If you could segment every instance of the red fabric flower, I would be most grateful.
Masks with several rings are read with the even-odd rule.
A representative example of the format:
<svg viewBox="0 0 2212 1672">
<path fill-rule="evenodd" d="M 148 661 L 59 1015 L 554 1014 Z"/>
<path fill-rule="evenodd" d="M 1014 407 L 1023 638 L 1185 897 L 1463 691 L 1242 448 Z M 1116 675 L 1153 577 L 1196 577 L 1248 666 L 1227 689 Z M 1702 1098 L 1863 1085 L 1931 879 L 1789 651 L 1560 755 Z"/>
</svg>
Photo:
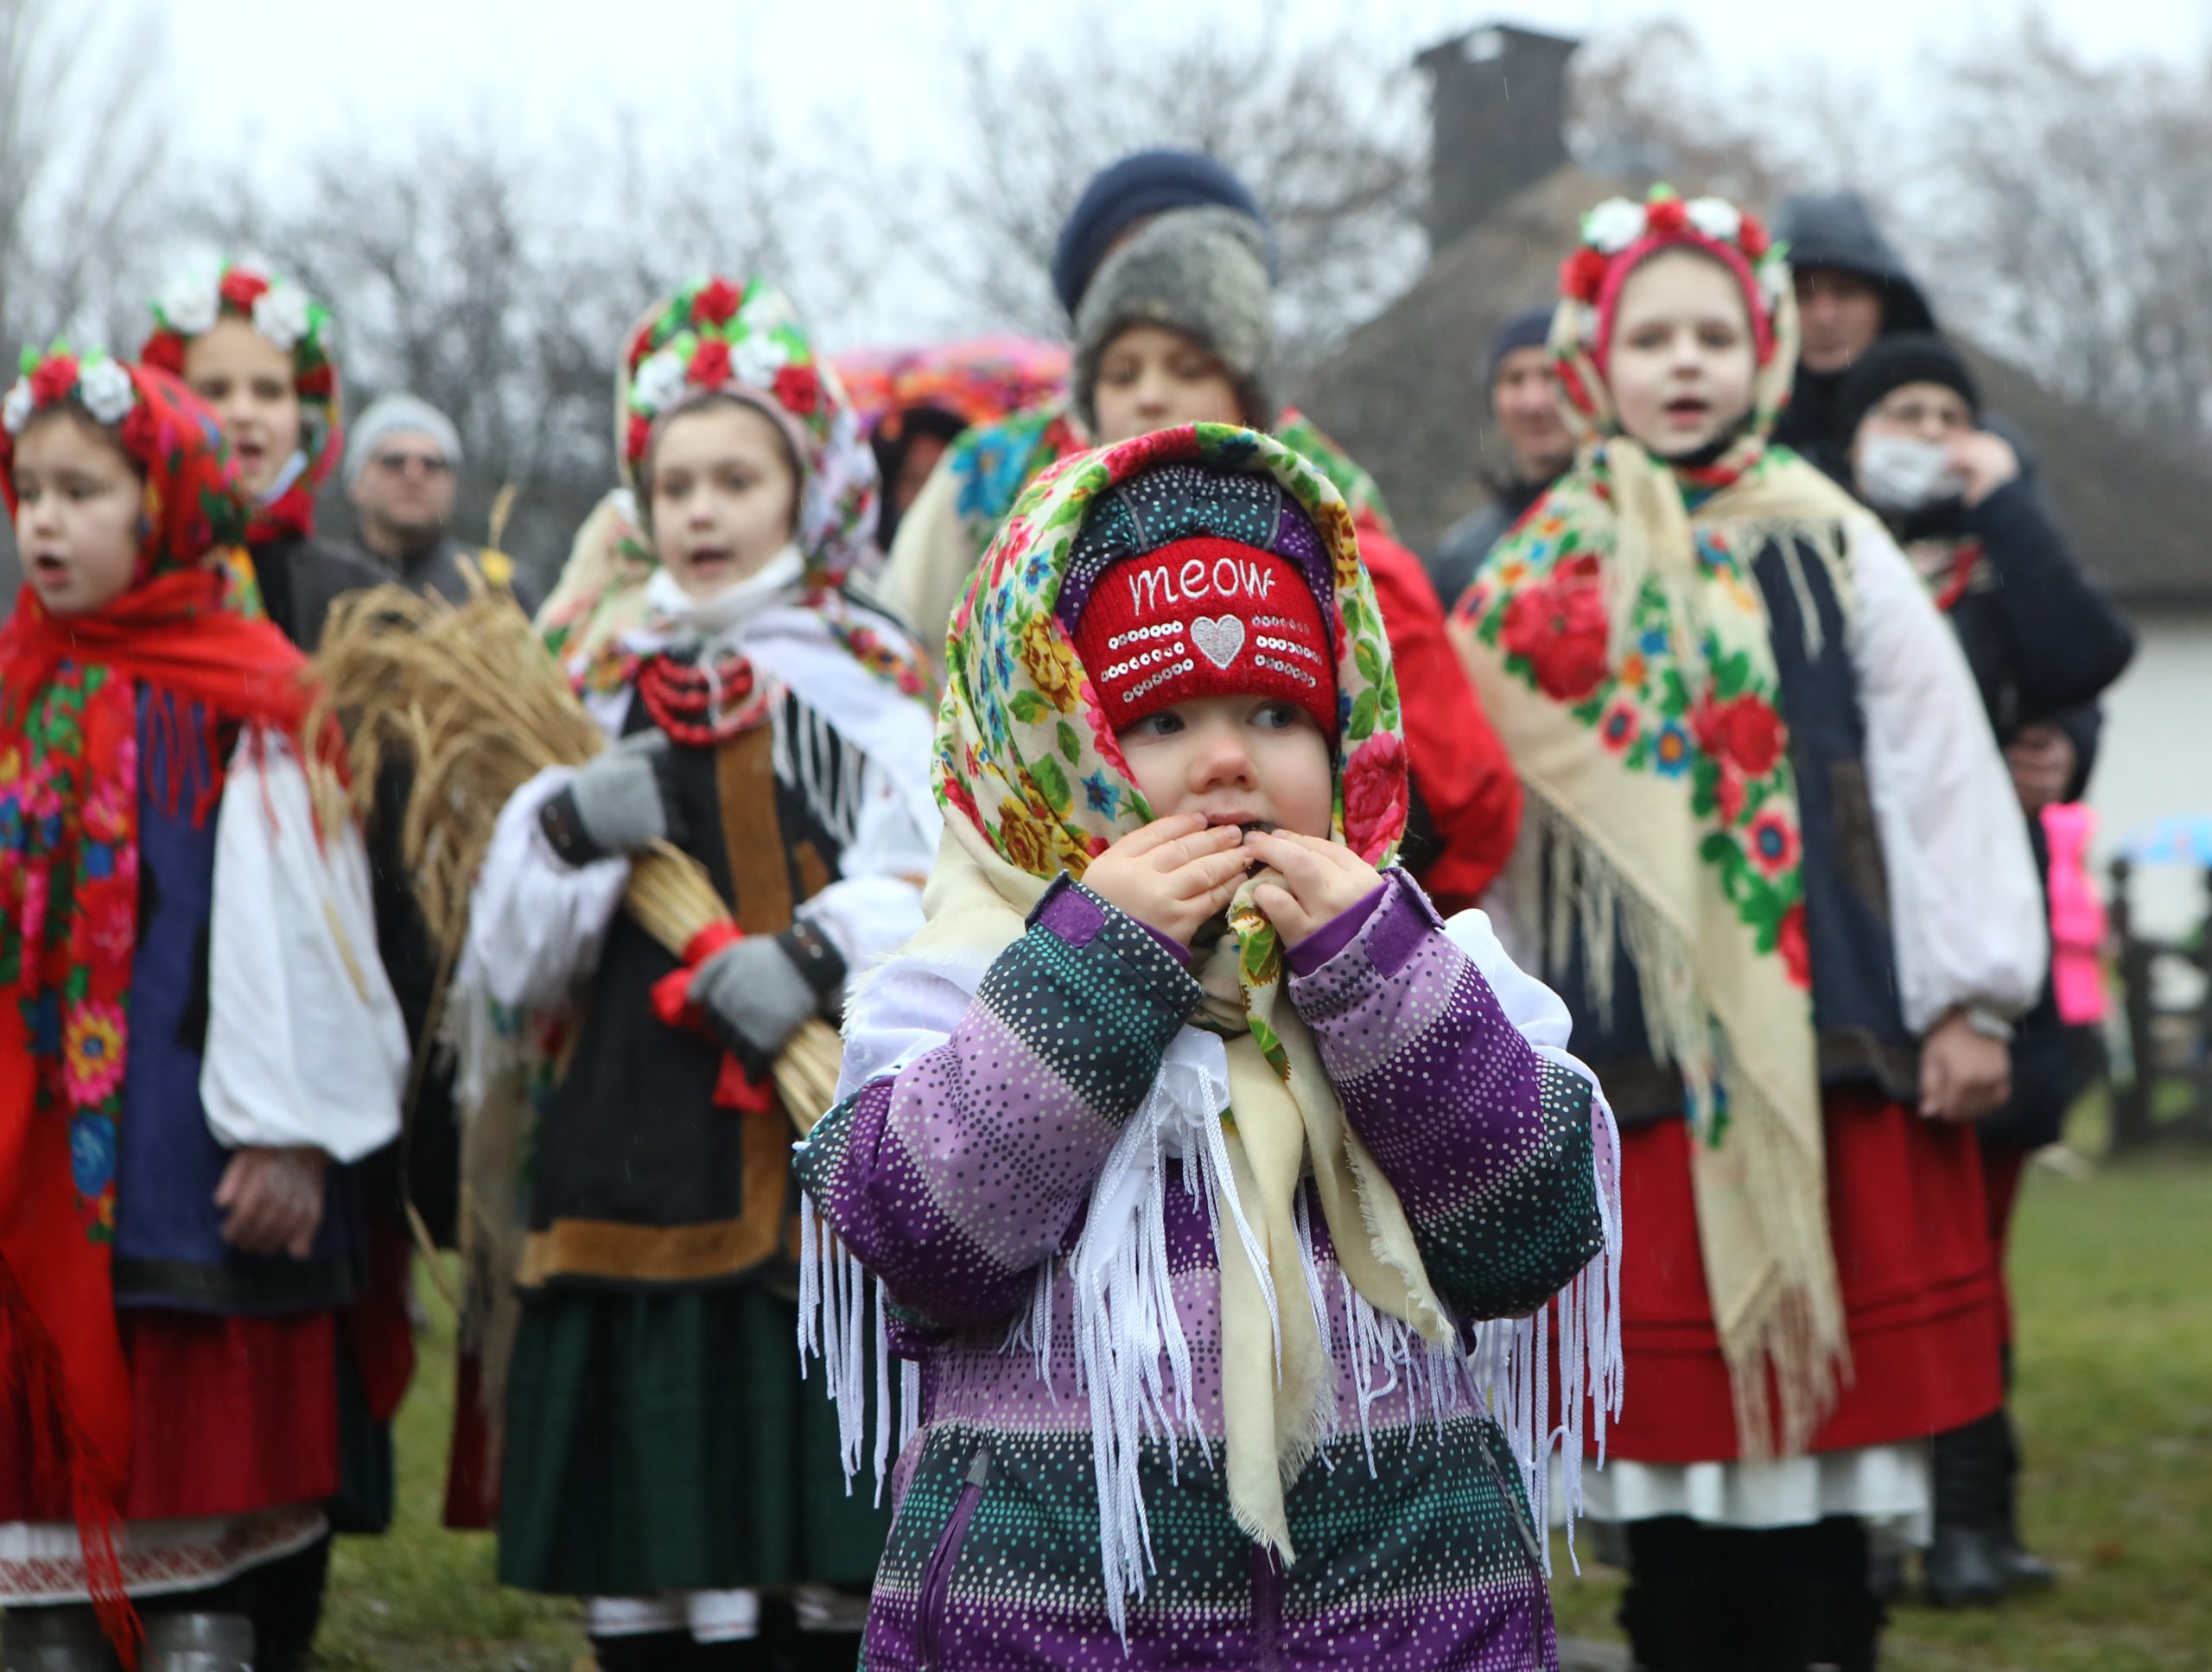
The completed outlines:
<svg viewBox="0 0 2212 1672">
<path fill-rule="evenodd" d="M 1648 236 L 1669 236 L 1681 234 L 1688 229 L 1689 224 L 1686 207 L 1681 199 L 1669 197 L 1649 202 L 1646 207 L 1646 225 Z"/>
<path fill-rule="evenodd" d="M 73 355 L 56 354 L 41 362 L 30 375 L 29 385 L 34 402 L 40 405 L 50 404 L 67 397 L 78 381 L 79 362 Z"/>
<path fill-rule="evenodd" d="M 1585 558 L 1558 577 L 1522 592 L 1508 603 L 1499 640 L 1504 652 L 1527 658 L 1539 689 L 1555 701 L 1574 702 L 1592 694 L 1605 676 L 1609 625 L 1593 561 Z"/>
<path fill-rule="evenodd" d="M 1733 765 L 1750 778 L 1757 779 L 1773 770 L 1788 741 L 1786 729 L 1776 709 L 1758 698 L 1746 695 L 1717 705 L 1707 701 L 1693 714 L 1693 725 L 1701 748 L 1718 760 Z"/>
<path fill-rule="evenodd" d="M 1741 215 L 1738 242 L 1739 249 L 1750 259 L 1756 263 L 1770 247 L 1770 238 L 1762 221 L 1754 214 L 1745 213 Z"/>
<path fill-rule="evenodd" d="M 1802 901 L 1792 906 L 1783 916 L 1778 927 L 1777 949 L 1791 982 L 1801 989 L 1810 989 L 1809 947 L 1807 935 L 1805 906 Z"/>
<path fill-rule="evenodd" d="M 1370 864 L 1378 861 L 1388 844 L 1403 830 L 1408 797 L 1407 758 L 1402 739 L 1395 733 L 1377 732 L 1361 745 L 1344 768 L 1344 822 L 1346 843 Z"/>
<path fill-rule="evenodd" d="M 720 339 L 709 337 L 702 340 L 686 368 L 686 378 L 692 384 L 704 389 L 719 389 L 731 378 L 731 359 L 728 343 Z"/>
<path fill-rule="evenodd" d="M 694 299 L 694 315 L 700 321 L 719 325 L 726 322 L 735 315 L 742 300 L 742 291 L 725 279 L 717 277 L 702 288 Z"/>
<path fill-rule="evenodd" d="M 160 443 L 159 425 L 153 410 L 144 400 L 136 402 L 118 429 L 118 440 L 127 454 L 143 465 L 149 463 Z"/>
<path fill-rule="evenodd" d="M 1562 264 L 1560 282 L 1563 294 L 1580 302 L 1594 302 L 1600 294 L 1611 259 L 1595 248 L 1584 245 Z"/>
<path fill-rule="evenodd" d="M 776 373 L 772 384 L 772 391 L 778 402 L 788 410 L 802 417 L 810 417 L 815 413 L 821 399 L 821 378 L 813 364 L 785 365 Z"/>
<path fill-rule="evenodd" d="M 303 399 L 313 401 L 327 400 L 334 391 L 334 379 L 332 368 L 325 364 L 299 373 L 296 380 L 296 393 Z"/>
<path fill-rule="evenodd" d="M 649 322 L 637 329 L 629 339 L 625 353 L 625 363 L 629 372 L 633 373 L 652 350 L 652 324 Z"/>
<path fill-rule="evenodd" d="M 642 413 L 632 413 L 630 417 L 626 436 L 625 453 L 626 460 L 633 465 L 643 459 L 651 436 L 651 421 Z"/>
<path fill-rule="evenodd" d="M 219 287 L 221 302 L 238 313 L 251 315 L 254 304 L 270 287 L 266 277 L 241 269 L 233 269 L 223 276 Z"/>
<path fill-rule="evenodd" d="M 185 360 L 185 344 L 181 334 L 165 328 L 155 332 L 147 340 L 141 352 L 141 363 L 181 378 L 184 374 Z"/>
</svg>

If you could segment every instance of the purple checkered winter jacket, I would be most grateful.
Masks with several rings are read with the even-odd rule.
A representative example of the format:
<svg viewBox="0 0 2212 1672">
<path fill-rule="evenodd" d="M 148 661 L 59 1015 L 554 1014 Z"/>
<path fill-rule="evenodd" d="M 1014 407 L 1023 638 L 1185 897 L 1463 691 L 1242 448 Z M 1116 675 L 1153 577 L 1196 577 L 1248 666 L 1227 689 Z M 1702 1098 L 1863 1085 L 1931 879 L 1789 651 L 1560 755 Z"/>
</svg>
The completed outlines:
<svg viewBox="0 0 2212 1672">
<path fill-rule="evenodd" d="M 944 1044 L 863 1086 L 825 1117 L 798 1155 L 800 1184 L 850 1252 L 889 1287 L 901 1353 L 921 1362 L 921 1427 L 899 1458 L 897 1520 L 876 1580 L 862 1664 L 872 1672 L 1014 1672 L 1014 1669 L 1358 1666 L 1384 1672 L 1459 1672 L 1556 1666 L 1536 1530 L 1513 1460 L 1465 1377 L 1376 1362 L 1357 1349 L 1349 1290 L 1313 1203 L 1313 1305 L 1325 1306 L 1338 1379 L 1336 1433 L 1287 1493 L 1295 1560 L 1285 1569 L 1235 1524 L 1215 1455 L 1191 1439 L 1147 1440 L 1140 1463 L 1154 1566 L 1144 1595 L 1129 1601 L 1126 1645 L 1109 1623 L 1098 1555 L 1099 1515 L 1088 1402 L 1075 1386 L 1071 1283 L 1057 1256 L 1073 1247 L 1093 1181 L 1202 996 L 1198 982 L 1152 931 L 1063 877 L 987 973 Z M 1533 1049 L 1415 884 L 1394 870 L 1370 909 L 1292 950 L 1289 998 L 1311 1030 L 1350 1119 L 1400 1193 L 1435 1290 L 1465 1323 L 1531 1313 L 1578 1275 L 1603 1246 L 1588 1083 Z M 1190 1346 L 1200 1424 L 1220 1436 L 1217 1251 L 1205 1203 L 1174 1187 L 1166 1192 L 1173 1295 Z M 1031 1312 L 1039 1268 L 1052 1262 L 1050 1385 L 1026 1349 L 1007 1350 L 1009 1322 Z"/>
</svg>

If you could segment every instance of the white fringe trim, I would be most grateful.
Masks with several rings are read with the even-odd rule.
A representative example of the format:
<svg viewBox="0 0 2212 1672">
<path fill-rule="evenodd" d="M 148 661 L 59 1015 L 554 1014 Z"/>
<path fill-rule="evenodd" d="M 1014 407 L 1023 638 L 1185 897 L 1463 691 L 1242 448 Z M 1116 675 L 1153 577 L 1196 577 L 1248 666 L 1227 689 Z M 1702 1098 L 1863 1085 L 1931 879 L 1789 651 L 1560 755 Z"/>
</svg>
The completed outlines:
<svg viewBox="0 0 2212 1672">
<path fill-rule="evenodd" d="M 1281 1374 L 1281 1315 L 1270 1266 L 1238 1199 L 1219 1116 L 1198 1116 L 1217 1091 L 1199 1066 L 1171 1059 L 1136 1116 L 1124 1127 L 1093 1191 L 1090 1212 L 1075 1249 L 1038 1268 L 1030 1305 L 1009 1328 L 1001 1351 L 1029 1353 L 1038 1377 L 1052 1397 L 1056 1282 L 1064 1267 L 1072 1292 L 1077 1391 L 1088 1395 L 1100 1516 L 1100 1561 L 1109 1618 L 1126 1645 L 1128 1599 L 1142 1598 L 1156 1566 L 1138 1469 L 1146 1441 L 1166 1441 L 1172 1478 L 1179 1479 L 1179 1440 L 1196 1440 L 1211 1467 L 1214 1448 L 1197 1411 L 1190 1345 L 1175 1304 L 1166 1237 L 1167 1160 L 1182 1159 L 1185 1192 L 1205 1200 L 1218 1249 L 1224 1206 L 1262 1283 Z M 1472 1354 L 1428 1341 L 1403 1321 L 1377 1312 L 1339 1270 L 1339 1296 L 1363 1447 L 1370 1478 L 1380 1473 L 1370 1415 L 1376 1402 L 1404 1389 L 1412 1446 L 1424 1402 L 1438 1439 L 1450 1411 L 1465 1403 L 1499 1421 L 1520 1469 L 1540 1540 L 1548 1520 L 1550 1453 L 1560 1452 L 1571 1561 L 1573 1517 L 1580 1512 L 1586 1408 L 1602 1468 L 1608 1420 L 1618 1419 L 1625 1393 L 1620 1349 L 1621 1229 L 1618 1140 L 1610 1110 L 1593 1086 L 1592 1124 L 1604 1248 L 1548 1306 L 1558 1319 L 1561 1420 L 1548 1428 L 1552 1366 L 1545 1313 L 1478 1326 Z M 870 1383 L 865 1347 L 874 1338 L 875 1497 L 919 1423 L 919 1365 L 902 1363 L 895 1441 L 891 1412 L 887 1292 L 874 1281 L 875 1322 L 867 1327 L 868 1276 L 801 1192 L 798 1346 L 802 1380 L 810 1357 L 822 1362 L 828 1395 L 837 1404 L 841 1454 L 849 1493 L 861 1465 Z M 1300 1188 L 1294 1210 L 1306 1294 L 1325 1355 L 1340 1364 L 1335 1317 L 1319 1270 L 1307 1192 Z M 1332 1390 L 1323 1408 L 1322 1439 L 1341 1436 L 1339 1406 Z"/>
<path fill-rule="evenodd" d="M 1623 1243 L 1619 1139 L 1611 1112 L 1592 1081 L 1592 1136 L 1604 1247 L 1550 1303 L 1529 1318 L 1496 1320 L 1477 1326 L 1471 1366 L 1482 1407 L 1502 1427 L 1522 1477 L 1548 1578 L 1550 1574 L 1551 1457 L 1557 1453 L 1562 1513 L 1571 1566 L 1581 1573 L 1573 1540 L 1574 1523 L 1584 1509 L 1583 1477 L 1586 1449 L 1594 1444 L 1597 1468 L 1605 1467 L 1608 1421 L 1617 1421 L 1624 1406 L 1625 1377 L 1621 1344 L 1621 1274 Z M 1560 1422 L 1549 1428 L 1553 1368 L 1547 1313 L 1557 1321 Z M 1572 1061 L 1545 1050 L 1541 1053 L 1566 1067 Z"/>
</svg>

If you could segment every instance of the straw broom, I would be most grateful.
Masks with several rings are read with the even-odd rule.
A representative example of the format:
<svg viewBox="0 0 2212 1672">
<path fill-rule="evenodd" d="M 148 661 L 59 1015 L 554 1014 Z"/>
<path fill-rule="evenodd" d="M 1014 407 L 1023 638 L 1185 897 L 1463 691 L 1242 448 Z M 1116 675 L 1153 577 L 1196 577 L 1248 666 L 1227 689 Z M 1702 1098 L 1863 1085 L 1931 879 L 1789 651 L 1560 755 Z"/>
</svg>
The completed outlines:
<svg viewBox="0 0 2212 1672">
<path fill-rule="evenodd" d="M 320 688 L 311 728 L 334 715 L 346 730 L 352 772 L 351 811 L 367 816 L 387 761 L 410 762 L 413 778 L 399 831 L 401 852 L 434 943 L 450 957 L 465 937 L 470 893 L 500 811 L 513 793 L 547 766 L 582 764 L 604 751 L 606 741 L 533 628 L 505 591 L 489 587 L 470 569 L 470 597 L 458 606 L 391 584 L 346 595 L 334 607 L 313 665 Z M 623 906 L 643 928 L 679 959 L 699 931 L 731 919 L 702 865 L 664 842 L 634 858 Z M 804 1024 L 782 1051 L 772 1071 L 776 1093 L 802 1135 L 834 1103 L 842 1048 L 836 1032 L 817 1018 Z M 327 802 L 346 792 L 328 778 L 319 787 Z"/>
</svg>

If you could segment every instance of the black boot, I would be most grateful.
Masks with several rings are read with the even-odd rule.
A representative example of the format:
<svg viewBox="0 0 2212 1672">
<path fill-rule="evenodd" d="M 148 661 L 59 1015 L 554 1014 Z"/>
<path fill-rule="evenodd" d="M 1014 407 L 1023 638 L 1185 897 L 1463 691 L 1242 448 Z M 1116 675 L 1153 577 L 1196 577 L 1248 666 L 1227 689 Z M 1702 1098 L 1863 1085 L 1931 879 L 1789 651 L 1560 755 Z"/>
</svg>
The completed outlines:
<svg viewBox="0 0 2212 1672">
<path fill-rule="evenodd" d="M 0 1665 L 11 1672 L 114 1672 L 119 1665 L 90 1605 L 67 1605 L 10 1608 L 0 1620 Z"/>
<path fill-rule="evenodd" d="M 1628 1637 L 1637 1672 L 1738 1672 L 1742 1668 L 1740 1621 L 1732 1618 L 1717 1570 L 1723 1561 L 1713 1546 L 1734 1529 L 1707 1529 L 1685 1517 L 1671 1516 L 1627 1524 L 1625 1530 L 1630 1580 L 1618 1611 L 1618 1620 Z"/>
<path fill-rule="evenodd" d="M 1874 1672 L 1886 1609 L 1872 1587 L 1871 1539 L 1863 1521 L 1833 1516 L 1812 1527 L 1791 1529 L 1770 1536 L 1777 1564 L 1767 1593 L 1777 1602 L 1773 1666 L 1778 1671 Z"/>
<path fill-rule="evenodd" d="M 2005 1589 L 2001 1560 L 2006 1434 L 2002 1408 L 1967 1426 L 1936 1436 L 1933 1445 L 1934 1542 L 1923 1562 L 1929 1599 L 1941 1607 L 1986 1606 L 2000 1601 Z"/>
<path fill-rule="evenodd" d="M 145 1620 L 145 1644 L 140 1664 L 143 1672 L 256 1672 L 255 1635 L 252 1622 L 244 1615 L 175 1612 L 148 1615 Z"/>
</svg>

